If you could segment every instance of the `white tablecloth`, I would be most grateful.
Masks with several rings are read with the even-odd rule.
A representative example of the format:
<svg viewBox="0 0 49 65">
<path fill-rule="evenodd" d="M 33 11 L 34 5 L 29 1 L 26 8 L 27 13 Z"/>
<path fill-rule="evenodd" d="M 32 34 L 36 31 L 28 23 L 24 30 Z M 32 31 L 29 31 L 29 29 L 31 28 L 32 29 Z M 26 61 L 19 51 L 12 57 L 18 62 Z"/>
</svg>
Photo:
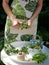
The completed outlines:
<svg viewBox="0 0 49 65">
<path fill-rule="evenodd" d="M 23 64 L 15 62 L 11 60 L 9 56 L 5 53 L 4 48 L 1 52 L 1 59 L 5 65 L 49 65 L 49 58 L 44 61 L 45 62 L 40 64 L 34 63 L 33 64 L 31 63 L 32 64 L 27 63 L 29 64 L 21 63 Z M 46 47 L 44 45 L 42 51 L 48 53 L 49 53 L 49 49 Z"/>
</svg>

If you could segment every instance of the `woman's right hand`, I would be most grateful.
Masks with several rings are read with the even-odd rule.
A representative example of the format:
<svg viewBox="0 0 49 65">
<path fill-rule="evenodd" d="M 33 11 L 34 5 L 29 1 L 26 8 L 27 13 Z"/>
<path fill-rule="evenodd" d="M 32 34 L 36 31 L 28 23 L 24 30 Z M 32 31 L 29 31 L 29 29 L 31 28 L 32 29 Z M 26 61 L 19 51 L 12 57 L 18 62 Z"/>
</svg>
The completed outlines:
<svg viewBox="0 0 49 65">
<path fill-rule="evenodd" d="M 12 26 L 14 26 L 18 24 L 18 21 L 14 15 L 13 15 L 9 17 L 11 18 L 10 19 L 12 23 Z"/>
<path fill-rule="evenodd" d="M 15 18 L 12 22 L 12 27 L 16 28 L 20 28 L 19 27 L 18 19 Z"/>
<path fill-rule="evenodd" d="M 23 24 L 22 23 L 26 22 L 26 20 L 18 19 L 13 15 L 10 17 L 11 23 L 12 21 L 12 26 L 16 28 L 19 28 L 19 24 Z"/>
</svg>

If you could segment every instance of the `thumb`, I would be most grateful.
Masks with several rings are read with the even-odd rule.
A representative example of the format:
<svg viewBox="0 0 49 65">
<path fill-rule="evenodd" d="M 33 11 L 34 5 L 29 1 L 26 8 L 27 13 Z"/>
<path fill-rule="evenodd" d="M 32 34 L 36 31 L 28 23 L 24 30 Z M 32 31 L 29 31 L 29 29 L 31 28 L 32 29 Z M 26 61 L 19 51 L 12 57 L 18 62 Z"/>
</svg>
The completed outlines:
<svg viewBox="0 0 49 65">
<path fill-rule="evenodd" d="M 28 26 L 32 25 L 31 24 L 31 21 L 29 19 L 28 21 Z"/>
</svg>

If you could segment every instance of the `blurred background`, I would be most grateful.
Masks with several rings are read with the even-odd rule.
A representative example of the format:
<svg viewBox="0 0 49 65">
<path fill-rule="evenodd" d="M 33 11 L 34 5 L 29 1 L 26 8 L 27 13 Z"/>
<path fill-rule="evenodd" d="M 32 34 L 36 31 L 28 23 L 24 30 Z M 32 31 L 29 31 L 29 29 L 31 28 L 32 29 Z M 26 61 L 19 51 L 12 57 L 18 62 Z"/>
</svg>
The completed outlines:
<svg viewBox="0 0 49 65">
<path fill-rule="evenodd" d="M 41 36 L 43 40 L 44 41 L 45 41 L 44 45 L 45 45 L 49 48 L 49 0 L 44 0 L 43 3 L 43 7 L 40 14 L 39 13 L 38 24 L 38 29 L 37 34 Z M 6 16 L 7 16 L 4 11 L 2 7 L 2 0 L 0 0 L 0 53 L 1 51 L 4 46 L 4 31 L 6 20 Z M 4 65 L 1 61 L 0 59 L 0 65 Z M 10 5 L 12 1 L 13 0 L 10 0 L 9 5 L 10 7 Z M 46 43 L 47 41 L 48 43 Z"/>
</svg>

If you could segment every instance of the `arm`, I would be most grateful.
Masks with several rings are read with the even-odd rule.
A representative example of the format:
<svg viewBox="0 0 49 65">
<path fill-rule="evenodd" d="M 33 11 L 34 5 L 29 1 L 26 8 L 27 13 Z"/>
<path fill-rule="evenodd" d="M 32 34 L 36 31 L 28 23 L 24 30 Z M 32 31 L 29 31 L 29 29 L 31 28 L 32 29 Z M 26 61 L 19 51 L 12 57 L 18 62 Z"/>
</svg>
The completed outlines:
<svg viewBox="0 0 49 65">
<path fill-rule="evenodd" d="M 42 8 L 43 0 L 38 0 L 37 6 L 35 11 L 33 15 L 28 22 L 30 26 L 30 24 L 29 22 L 32 22 L 39 14 Z"/>
<path fill-rule="evenodd" d="M 25 21 L 23 20 L 16 19 L 15 14 L 14 16 L 9 6 L 9 0 L 3 0 L 2 5 L 5 12 L 9 17 L 11 21 L 13 26 L 18 25 L 16 24 L 21 23 Z"/>
<path fill-rule="evenodd" d="M 36 16 L 38 16 L 42 8 L 43 0 L 38 0 L 37 7 L 32 17 L 30 18 L 34 20 Z"/>
<path fill-rule="evenodd" d="M 16 20 L 15 14 L 14 16 L 9 6 L 9 0 L 3 0 L 2 5 L 5 12 L 9 17 L 11 21 L 13 26 L 17 25 L 18 23 L 17 18 Z"/>
<path fill-rule="evenodd" d="M 13 15 L 9 6 L 9 0 L 3 0 L 3 1 L 2 5 L 4 10 L 6 13 L 10 18 L 15 16 Z"/>
</svg>

